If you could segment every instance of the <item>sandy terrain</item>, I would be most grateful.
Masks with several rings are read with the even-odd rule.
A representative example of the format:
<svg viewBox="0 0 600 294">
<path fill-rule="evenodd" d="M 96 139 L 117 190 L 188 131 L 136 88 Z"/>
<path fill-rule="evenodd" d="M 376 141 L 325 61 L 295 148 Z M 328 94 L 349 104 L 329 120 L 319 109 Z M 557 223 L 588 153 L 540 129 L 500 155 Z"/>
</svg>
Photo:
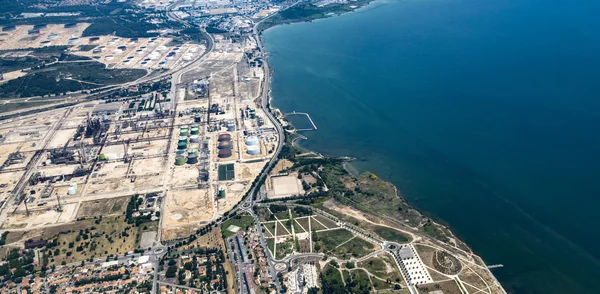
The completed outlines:
<svg viewBox="0 0 600 294">
<path fill-rule="evenodd" d="M 28 31 L 33 29 L 32 25 L 17 26 L 16 30 L 11 32 L 8 34 L 0 37 L 0 50 L 5 50 L 29 48 L 38 48 L 47 46 L 70 45 L 70 43 L 77 44 L 79 40 L 75 40 L 82 36 L 82 32 L 91 24 L 87 23 L 79 23 L 78 25 L 72 28 L 64 28 L 64 24 L 48 24 L 46 28 L 41 28 L 39 33 L 35 34 L 29 34 Z M 50 43 L 42 43 L 46 41 Z M 74 39 L 70 41 L 73 37 Z"/>
<path fill-rule="evenodd" d="M 164 215 L 163 220 L 163 226 L 167 227 L 197 223 L 208 220 L 212 218 L 212 203 L 207 190 L 192 189 L 190 190 L 186 190 L 172 191 L 167 195 Z"/>
</svg>

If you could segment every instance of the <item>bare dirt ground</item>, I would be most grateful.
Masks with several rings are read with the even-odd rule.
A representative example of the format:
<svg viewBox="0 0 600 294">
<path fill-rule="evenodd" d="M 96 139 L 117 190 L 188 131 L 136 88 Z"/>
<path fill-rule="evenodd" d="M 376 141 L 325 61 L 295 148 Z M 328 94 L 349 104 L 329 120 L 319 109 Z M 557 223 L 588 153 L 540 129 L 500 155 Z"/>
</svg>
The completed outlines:
<svg viewBox="0 0 600 294">
<path fill-rule="evenodd" d="M 0 46 L 0 50 L 5 50 L 29 48 L 37 48 L 50 45 L 54 46 L 61 45 L 68 45 L 69 39 L 74 37 L 77 38 L 81 36 L 83 32 L 90 24 L 88 23 L 79 23 L 76 27 L 70 28 L 64 28 L 64 24 L 48 24 L 46 28 L 42 28 L 38 34 L 29 34 L 28 31 L 34 28 L 32 25 L 27 25 L 17 26 L 16 30 L 1 38 Z M 43 41 L 50 41 L 49 45 L 42 44 Z M 56 38 L 55 38 L 50 35 L 56 35 Z"/>
<path fill-rule="evenodd" d="M 171 227 L 190 224 L 208 220 L 212 218 L 212 203 L 207 190 L 199 189 L 186 190 L 172 191 L 167 195 L 166 204 L 163 220 L 163 227 Z"/>
<path fill-rule="evenodd" d="M 58 212 L 51 208 L 45 210 L 33 211 L 30 212 L 29 216 L 22 214 L 9 214 L 2 226 L 5 229 L 13 229 L 30 228 L 38 226 L 48 225 L 68 222 L 72 221 L 71 217 L 74 213 L 77 206 L 76 204 L 63 205 L 63 212 Z"/>
<path fill-rule="evenodd" d="M 273 169 L 270 174 L 272 175 L 276 175 L 282 171 L 283 171 L 291 167 L 293 164 L 292 162 L 286 159 L 283 159 L 279 160 Z"/>
<path fill-rule="evenodd" d="M 277 198 L 289 196 L 294 196 L 303 193 L 302 186 L 300 181 L 297 177 L 297 174 L 294 173 L 287 176 L 283 176 L 271 177 L 272 186 L 273 188 L 272 195 L 269 195 L 268 198 Z"/>
<path fill-rule="evenodd" d="M 198 183 L 199 172 L 197 167 L 192 165 L 187 165 L 182 166 L 178 166 L 174 167 L 173 172 L 173 176 L 171 182 L 171 187 L 178 187 L 194 185 Z"/>
<path fill-rule="evenodd" d="M 115 198 L 96 200 L 88 201 L 82 203 L 79 209 L 77 214 L 77 218 L 83 217 L 85 218 L 89 217 L 102 216 L 114 214 L 122 214 L 126 210 L 130 197 L 121 197 Z"/>
<path fill-rule="evenodd" d="M 140 190 L 147 190 L 161 187 L 163 177 L 159 175 L 153 175 L 151 176 L 137 176 L 135 182 L 131 182 L 131 180 L 126 178 L 95 179 L 87 186 L 86 196 L 97 194 L 97 195 L 118 192 L 129 193 L 133 193 Z"/>
</svg>

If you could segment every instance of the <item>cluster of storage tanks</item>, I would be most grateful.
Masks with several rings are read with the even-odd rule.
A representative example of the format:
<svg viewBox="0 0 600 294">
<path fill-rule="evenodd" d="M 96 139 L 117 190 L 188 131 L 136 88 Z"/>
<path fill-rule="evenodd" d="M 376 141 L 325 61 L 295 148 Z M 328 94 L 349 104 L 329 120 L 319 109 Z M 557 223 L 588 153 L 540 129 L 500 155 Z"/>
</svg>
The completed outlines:
<svg viewBox="0 0 600 294">
<path fill-rule="evenodd" d="M 241 111 L 241 115 L 242 119 L 255 119 L 256 117 L 256 111 L 255 109 L 251 109 L 248 105 L 246 108 L 247 109 L 240 109 Z"/>
<path fill-rule="evenodd" d="M 236 130 L 236 126 L 234 121 L 232 119 L 231 121 L 227 121 L 226 120 L 225 125 L 227 129 L 227 131 L 232 132 Z"/>
<path fill-rule="evenodd" d="M 260 143 L 258 137 L 256 136 L 248 136 L 245 141 L 245 143 L 247 146 L 247 154 L 252 155 L 256 155 L 261 153 Z"/>
<path fill-rule="evenodd" d="M 221 158 L 227 158 L 232 156 L 232 150 L 233 146 L 231 140 L 231 135 L 227 133 L 224 133 L 219 135 L 218 140 L 218 147 L 217 145 L 218 151 L 218 157 Z"/>
<path fill-rule="evenodd" d="M 194 164 L 198 163 L 198 149 L 188 149 L 188 143 L 199 143 L 199 124 L 193 124 L 190 129 L 186 126 L 180 128 L 179 137 L 177 147 L 176 155 L 175 164 L 179 166 L 183 165 L 186 163 L 190 164 Z"/>
</svg>

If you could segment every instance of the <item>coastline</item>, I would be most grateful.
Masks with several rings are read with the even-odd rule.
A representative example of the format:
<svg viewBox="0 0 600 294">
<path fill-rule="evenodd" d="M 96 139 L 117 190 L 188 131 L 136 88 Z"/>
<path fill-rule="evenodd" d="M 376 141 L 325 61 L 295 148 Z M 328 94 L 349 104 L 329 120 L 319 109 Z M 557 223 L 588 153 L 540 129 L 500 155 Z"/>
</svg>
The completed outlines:
<svg viewBox="0 0 600 294">
<path fill-rule="evenodd" d="M 304 147 L 299 146 L 296 142 L 298 140 L 309 140 L 306 137 L 298 133 L 294 133 L 297 137 L 292 139 L 291 142 L 292 146 L 304 152 L 310 152 L 326 158 L 329 157 L 313 150 L 310 150 Z M 277 108 L 273 107 L 271 103 L 274 98 L 272 95 L 272 79 L 269 79 L 268 83 L 265 85 L 267 90 L 267 112 L 272 114 L 272 110 Z M 434 223 L 448 230 L 453 238 L 467 247 L 469 252 L 473 253 L 472 249 L 464 242 L 455 236 L 449 225 L 444 225 L 439 223 L 439 220 L 435 220 Z M 351 162 L 344 163 L 344 168 L 349 174 L 360 175 L 360 171 L 351 164 Z M 364 3 L 364 5 L 348 11 L 344 13 L 349 13 L 364 8 L 370 4 L 371 4 L 382 0 L 367 0 L 360 3 Z M 404 197 L 399 192 L 398 188 L 390 182 L 385 181 L 393 187 L 395 191 L 395 195 L 404 201 L 406 201 Z M 259 42 L 261 45 L 261 50 L 264 50 L 262 38 L 262 33 L 266 30 L 257 30 L 256 36 L 260 39 Z M 268 56 L 263 61 L 265 66 L 269 71 L 269 78 L 274 71 L 274 69 L 268 65 Z M 299 21 L 297 22 L 285 22 L 266 28 L 269 29 L 274 28 L 280 25 L 284 25 L 303 22 L 305 21 Z M 282 125 L 280 120 L 284 120 L 287 124 L 294 125 L 282 117 L 275 117 L 275 119 L 279 125 Z M 318 19 L 328 18 L 335 15 L 327 15 L 326 17 Z M 367 170 L 361 174 L 370 173 Z M 284 136 L 287 136 L 287 134 L 284 129 Z M 279 11 L 276 15 L 283 11 Z M 317 18 L 312 20 L 318 20 Z"/>
<path fill-rule="evenodd" d="M 461 251 L 475 260 L 479 263 L 486 265 L 482 257 L 473 252 L 470 246 L 455 235 L 452 230 L 450 225 L 440 223 L 440 220 L 430 220 L 432 224 L 445 230 L 454 244 L 448 243 L 429 236 L 434 242 L 438 242 L 447 246 L 450 245 L 454 249 Z M 264 28 L 260 28 L 255 31 L 259 43 L 262 44 L 262 33 L 267 30 L 285 24 L 289 24 L 305 22 L 311 22 L 315 20 L 323 19 L 342 14 L 354 12 L 382 0 L 369 0 L 360 2 L 362 5 L 340 13 L 330 13 L 326 14 L 322 17 L 306 20 L 298 19 L 294 19 L 288 22 L 281 22 Z M 305 136 L 297 133 L 293 133 L 299 137 L 294 137 L 290 143 L 293 147 L 306 152 L 310 152 L 326 158 L 329 157 L 312 150 L 299 146 L 296 141 L 300 139 L 308 140 Z M 272 79 L 265 85 L 268 90 L 267 97 L 267 113 L 273 110 L 278 108 L 273 107 L 271 103 L 274 98 L 272 95 Z M 349 162 L 344 162 L 341 166 L 350 174 L 357 177 L 361 175 L 360 171 Z M 489 275 L 495 282 L 497 287 L 501 293 L 507 293 L 502 285 L 491 271 L 485 268 Z M 392 186 L 396 197 L 407 203 L 405 198 L 401 194 L 399 190 L 395 185 L 388 181 L 383 181 L 387 184 Z M 391 222 L 415 231 L 421 233 L 418 228 L 412 227 L 395 221 L 384 215 L 383 218 Z M 268 64 L 267 50 L 264 50 L 264 61 L 265 67 L 269 69 L 269 77 L 274 71 Z M 353 206 L 348 206 L 376 218 L 380 218 L 374 214 L 364 211 Z M 292 124 L 283 117 L 275 117 L 280 125 L 282 120 Z M 410 208 L 427 218 L 430 217 L 423 214 L 408 204 Z M 375 175 L 368 172 L 363 172 L 362 175 L 367 174 Z M 273 15 L 279 15 L 283 10 Z M 334 201 L 343 206 L 345 204 Z M 284 130 L 284 136 L 287 136 Z"/>
</svg>

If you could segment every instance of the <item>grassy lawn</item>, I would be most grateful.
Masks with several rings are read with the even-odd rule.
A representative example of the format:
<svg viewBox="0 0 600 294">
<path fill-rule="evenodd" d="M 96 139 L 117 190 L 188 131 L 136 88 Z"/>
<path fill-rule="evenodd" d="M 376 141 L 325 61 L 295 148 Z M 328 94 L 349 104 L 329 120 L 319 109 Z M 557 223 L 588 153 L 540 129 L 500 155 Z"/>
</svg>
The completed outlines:
<svg viewBox="0 0 600 294">
<path fill-rule="evenodd" d="M 352 270 L 350 274 L 352 280 L 348 286 L 350 289 L 350 293 L 371 293 L 372 286 L 367 273 L 361 269 Z"/>
<path fill-rule="evenodd" d="M 267 238 L 266 240 L 268 247 L 268 248 L 271 252 L 273 256 L 274 254 L 274 249 L 275 239 L 273 238 Z"/>
<path fill-rule="evenodd" d="M 266 234 L 270 234 L 265 230 L 267 229 L 269 230 L 273 237 L 274 237 L 276 224 L 275 222 L 270 222 L 272 223 L 264 223 L 265 233 Z"/>
<path fill-rule="evenodd" d="M 377 250 L 377 247 L 373 244 L 369 242 L 358 237 L 356 237 L 351 240 L 338 247 L 331 250 L 332 253 L 344 259 L 346 259 L 352 256 L 358 258 L 366 255 Z"/>
<path fill-rule="evenodd" d="M 328 228 L 335 228 L 339 226 L 333 221 L 325 217 L 317 215 L 313 217 L 317 219 L 317 220 Z"/>
<path fill-rule="evenodd" d="M 239 227 L 241 231 L 242 230 L 246 230 L 246 228 L 253 225 L 254 224 L 254 220 L 251 216 L 247 215 L 238 215 L 225 221 L 221 226 L 221 229 L 223 237 L 226 238 L 235 234 L 235 232 L 229 231 L 228 228 L 233 225 Z"/>
<path fill-rule="evenodd" d="M 277 224 L 277 236 L 283 236 L 291 234 L 291 230 L 290 232 L 286 231 L 286 227 L 279 222 Z"/>
<path fill-rule="evenodd" d="M 406 243 L 410 241 L 410 237 L 397 230 L 391 228 L 380 226 L 373 226 L 373 231 L 382 238 L 386 240 L 395 242 L 400 243 Z"/>
<path fill-rule="evenodd" d="M 349 282 L 350 280 L 350 274 L 348 270 L 343 270 L 342 273 L 343 277 L 345 282 Z"/>
<path fill-rule="evenodd" d="M 285 211 L 281 212 L 275 213 L 275 215 L 277 218 L 277 219 L 282 221 L 288 219 L 289 219 L 289 215 L 288 211 Z"/>
<path fill-rule="evenodd" d="M 120 214 L 124 212 L 130 199 L 130 195 L 125 197 L 114 198 L 108 199 L 94 200 L 83 202 L 78 212 L 77 217 L 90 217 L 105 216 L 111 214 Z"/>
<path fill-rule="evenodd" d="M 458 284 L 453 280 L 449 280 L 451 281 L 447 281 L 438 283 L 434 283 L 423 285 L 417 286 L 419 293 L 428 293 L 434 291 L 439 290 L 443 291 L 444 294 L 460 294 L 462 293 L 459 288 Z"/>
<path fill-rule="evenodd" d="M 345 229 L 338 229 L 334 230 L 321 232 L 316 233 L 317 237 L 317 240 L 315 240 L 313 235 L 313 240 L 320 244 L 322 252 L 328 252 L 334 250 L 335 247 L 353 237 L 353 234 L 349 231 Z"/>
<path fill-rule="evenodd" d="M 273 215 L 266 207 L 259 207 L 258 210 L 259 221 L 264 222 L 274 220 L 274 216 Z"/>
<path fill-rule="evenodd" d="M 276 259 L 281 259 L 292 253 L 294 246 L 294 241 L 291 237 L 290 240 L 287 241 L 283 243 L 278 243 L 277 246 Z"/>
<path fill-rule="evenodd" d="M 370 273 L 382 279 L 388 279 L 396 283 L 401 283 L 401 275 L 396 264 L 392 258 L 389 254 L 380 254 L 376 257 L 372 257 L 363 262 L 359 262 L 358 266 L 366 269 Z"/>
<path fill-rule="evenodd" d="M 294 219 L 293 225 L 294 227 L 295 233 L 302 233 L 307 232 L 299 225 L 298 220 Z"/>
<path fill-rule="evenodd" d="M 308 231 L 309 229 L 309 222 L 310 218 L 308 217 L 304 218 L 296 219 L 296 222 L 305 230 L 303 231 Z"/>
<path fill-rule="evenodd" d="M 292 231 L 292 221 L 291 219 L 287 219 L 289 220 L 281 221 L 281 222 L 287 230 L 288 231 L 289 231 L 291 235 Z"/>
<path fill-rule="evenodd" d="M 91 89 L 97 88 L 103 85 L 118 84 L 138 79 L 146 74 L 146 70 L 142 69 L 107 69 L 104 64 L 97 62 L 87 62 L 83 63 L 59 63 L 47 66 L 45 68 L 32 70 L 26 75 L 13 80 L 8 81 L 0 86 L 0 97 L 4 98 L 11 97 L 21 97 L 42 96 L 50 94 L 59 94 L 71 91 Z"/>
<path fill-rule="evenodd" d="M 326 227 L 320 223 L 313 217 L 312 216 L 311 223 L 311 230 L 314 231 L 323 230 L 328 228 Z"/>
<path fill-rule="evenodd" d="M 138 235 L 145 224 L 138 227 L 127 224 L 122 217 L 105 217 L 98 223 L 80 231 L 74 231 L 58 235 L 57 239 L 57 246 L 44 251 L 48 258 L 48 265 L 61 265 L 63 262 L 67 264 L 91 259 L 102 258 L 109 255 L 124 254 L 137 248 Z"/>
<path fill-rule="evenodd" d="M 389 284 L 384 281 L 374 278 L 372 278 L 372 284 L 375 289 L 379 291 L 380 290 L 384 290 L 393 289 L 395 283 L 392 282 Z"/>
<path fill-rule="evenodd" d="M 347 293 L 344 288 L 344 282 L 342 281 L 342 277 L 340 271 L 336 268 L 330 265 L 326 265 L 322 272 L 322 293 Z"/>
<path fill-rule="evenodd" d="M 295 207 L 291 209 L 292 216 L 295 218 L 306 216 L 309 216 L 313 214 L 312 211 L 313 210 L 309 208 L 299 207 Z"/>
</svg>

